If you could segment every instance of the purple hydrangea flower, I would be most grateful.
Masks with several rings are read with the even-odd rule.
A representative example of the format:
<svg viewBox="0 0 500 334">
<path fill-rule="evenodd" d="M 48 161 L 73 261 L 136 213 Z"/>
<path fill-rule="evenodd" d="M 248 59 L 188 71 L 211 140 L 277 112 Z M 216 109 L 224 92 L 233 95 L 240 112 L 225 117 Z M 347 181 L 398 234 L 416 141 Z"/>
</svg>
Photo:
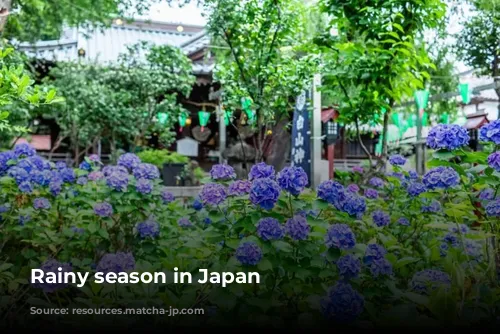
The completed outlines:
<svg viewBox="0 0 500 334">
<path fill-rule="evenodd" d="M 66 163 L 62 161 L 59 161 L 55 163 L 55 168 L 58 170 L 60 170 L 68 168 L 67 164 Z"/>
<path fill-rule="evenodd" d="M 439 201 L 435 200 L 431 200 L 423 198 L 422 200 L 422 204 L 421 211 L 425 213 L 436 213 L 441 211 L 441 205 Z"/>
<path fill-rule="evenodd" d="M 51 205 L 48 199 L 43 197 L 38 197 L 40 198 L 35 198 L 33 204 L 34 209 L 38 210 L 45 209 L 50 209 L 51 207 Z"/>
<path fill-rule="evenodd" d="M 330 288 L 327 293 L 326 297 L 321 299 L 320 306 L 322 314 L 327 318 L 331 320 L 343 323 L 347 323 L 352 322 L 358 318 L 363 313 L 364 307 L 364 299 L 358 292 L 354 290 L 350 284 L 341 281 L 336 283 L 336 285 Z"/>
<path fill-rule="evenodd" d="M 16 144 L 14 148 L 14 155 L 16 158 L 25 157 L 29 157 L 34 156 L 36 155 L 36 151 L 34 147 L 27 143 L 19 143 L 21 144 Z"/>
<path fill-rule="evenodd" d="M 123 192 L 127 190 L 127 188 L 129 180 L 129 175 L 120 171 L 114 171 L 106 177 L 106 182 L 107 186 L 117 191 L 119 191 Z"/>
<path fill-rule="evenodd" d="M 216 206 L 220 204 L 225 200 L 227 196 L 226 189 L 223 185 L 215 183 L 209 183 L 204 185 L 199 195 L 200 198 L 204 205 L 209 205 Z"/>
<path fill-rule="evenodd" d="M 137 232 L 141 238 L 145 239 L 146 238 L 153 238 L 153 239 L 159 236 L 160 232 L 160 228 L 159 224 L 155 221 L 151 219 L 149 219 L 145 221 L 137 224 L 136 227 Z"/>
<path fill-rule="evenodd" d="M 346 194 L 343 200 L 335 203 L 335 207 L 340 210 L 349 214 L 349 215 L 358 217 L 362 215 L 366 210 L 366 202 L 364 198 L 358 195 L 351 193 L 346 193 Z"/>
<path fill-rule="evenodd" d="M 308 178 L 305 172 L 302 167 L 297 167 L 293 166 L 291 167 L 285 167 L 277 176 L 277 180 L 280 187 L 284 190 L 290 193 L 295 196 L 298 196 L 304 189 L 308 183 Z"/>
<path fill-rule="evenodd" d="M 199 211 L 203 208 L 203 204 L 198 198 L 194 200 L 192 205 L 193 207 L 196 211 Z"/>
<path fill-rule="evenodd" d="M 76 178 L 74 170 L 71 168 L 67 168 L 59 170 L 60 176 L 63 182 L 69 183 L 73 183 L 74 182 Z"/>
<path fill-rule="evenodd" d="M 52 195 L 55 196 L 59 195 L 62 190 L 62 182 L 59 180 L 58 179 L 51 181 L 49 184 L 49 190 Z"/>
<path fill-rule="evenodd" d="M 334 203 L 342 202 L 345 198 L 345 190 L 343 186 L 338 182 L 330 180 L 327 180 L 320 183 L 317 189 L 317 197 L 331 204 L 336 204 Z"/>
<path fill-rule="evenodd" d="M 378 258 L 380 259 L 374 259 L 368 266 L 369 270 L 373 277 L 377 277 L 385 275 L 390 276 L 393 272 L 392 265 L 387 259 L 383 258 Z"/>
<path fill-rule="evenodd" d="M 275 174 L 275 171 L 273 166 L 265 164 L 264 162 L 263 162 L 253 165 L 247 178 L 251 181 L 262 178 L 274 178 Z"/>
<path fill-rule="evenodd" d="M 89 171 L 89 173 L 92 169 L 92 165 L 88 162 L 85 160 L 80 163 L 79 168 L 80 170 Z"/>
<path fill-rule="evenodd" d="M 477 242 L 476 241 L 467 239 L 465 242 L 464 249 L 465 247 L 465 253 L 471 258 L 476 261 L 481 261 L 483 256 L 483 247 Z"/>
<path fill-rule="evenodd" d="M 23 169 L 16 166 L 12 167 L 8 170 L 8 176 L 13 177 L 16 182 L 18 185 L 29 180 L 30 178 L 30 176 L 28 172 L 27 172 Z"/>
<path fill-rule="evenodd" d="M 500 172 L 500 151 L 496 151 L 488 156 L 488 165 L 492 168 L 496 170 L 498 172 Z"/>
<path fill-rule="evenodd" d="M 12 151 L 7 151 L 3 152 L 0 152 L 0 176 L 4 175 L 6 171 L 10 168 L 10 164 L 9 162 L 14 160 L 15 158 L 14 152 Z"/>
<path fill-rule="evenodd" d="M 103 179 L 104 179 L 104 174 L 102 172 L 98 171 L 94 171 L 88 174 L 88 180 L 93 181 L 97 181 Z"/>
<path fill-rule="evenodd" d="M 61 263 L 54 259 L 48 259 L 42 264 L 40 268 L 46 276 L 49 273 L 56 274 L 68 272 L 72 272 L 72 266 L 68 263 Z M 69 285 L 66 283 L 49 283 L 45 282 L 43 283 L 35 282 L 31 282 L 34 287 L 42 289 L 46 293 L 52 293 L 58 290 L 66 288 Z M 61 268 L 61 271 L 58 269 Z"/>
<path fill-rule="evenodd" d="M 106 166 L 102 169 L 102 173 L 104 174 L 104 177 L 107 177 L 116 172 L 125 173 L 123 174 L 128 174 L 128 169 L 122 166 Z"/>
<path fill-rule="evenodd" d="M 347 186 L 347 190 L 350 192 L 355 193 L 359 192 L 360 189 L 358 185 L 354 184 L 350 184 Z"/>
<path fill-rule="evenodd" d="M 385 187 L 384 186 L 384 181 L 381 179 L 377 177 L 374 177 L 369 180 L 369 184 L 374 187 L 379 188 Z"/>
<path fill-rule="evenodd" d="M 449 245 L 445 243 L 441 243 L 439 247 L 439 252 L 441 257 L 446 257 L 447 254 L 449 250 Z"/>
<path fill-rule="evenodd" d="M 136 191 L 142 194 L 149 194 L 152 192 L 153 188 L 153 184 L 148 179 L 143 178 L 139 179 L 138 179 L 136 183 Z"/>
<path fill-rule="evenodd" d="M 252 185 L 253 184 L 249 181 L 245 180 L 237 180 L 230 184 L 228 188 L 229 195 L 238 196 L 243 196 L 249 193 Z"/>
<path fill-rule="evenodd" d="M 77 184 L 82 186 L 87 184 L 88 182 L 88 181 L 87 177 L 83 176 L 80 176 L 77 180 L 76 182 Z"/>
<path fill-rule="evenodd" d="M 356 278 L 359 274 L 361 269 L 361 263 L 359 259 L 353 255 L 349 254 L 341 257 L 337 260 L 336 264 L 339 271 L 340 276 L 346 279 Z"/>
<path fill-rule="evenodd" d="M 37 185 L 43 186 L 47 186 L 50 182 L 53 176 L 53 174 L 48 170 L 40 171 L 36 170 L 31 172 L 30 179 L 31 182 Z"/>
<path fill-rule="evenodd" d="M 446 273 L 439 270 L 428 269 L 415 273 L 409 285 L 410 290 L 420 294 L 429 295 L 433 291 L 440 288 L 447 290 L 451 287 L 451 280 L 450 276 Z"/>
<path fill-rule="evenodd" d="M 95 154 L 93 154 L 88 157 L 90 161 L 95 162 L 100 162 L 100 158 L 99 155 Z"/>
<path fill-rule="evenodd" d="M 487 216 L 492 217 L 500 217 L 500 200 L 497 199 L 497 200 L 492 201 L 486 205 L 485 209 Z"/>
<path fill-rule="evenodd" d="M 496 120 L 483 126 L 480 130 L 480 140 L 483 141 L 488 142 L 492 142 L 499 146 L 500 142 L 500 120 Z"/>
<path fill-rule="evenodd" d="M 29 215 L 20 215 L 19 218 L 19 224 L 20 226 L 24 226 L 25 224 L 31 220 L 31 216 Z"/>
<path fill-rule="evenodd" d="M 403 155 L 397 154 L 395 155 L 391 155 L 393 156 L 389 157 L 389 163 L 394 166 L 402 166 L 406 164 L 407 159 L 402 156 Z"/>
<path fill-rule="evenodd" d="M 213 180 L 227 180 L 236 178 L 236 174 L 233 167 L 230 166 L 226 164 L 217 164 L 213 166 L 212 167 L 210 171 L 210 175 Z"/>
<path fill-rule="evenodd" d="M 132 153 L 126 153 L 122 155 L 121 155 L 118 160 L 117 165 L 120 166 L 127 168 L 128 170 L 132 170 L 136 168 L 141 162 L 140 158 L 136 155 Z"/>
<path fill-rule="evenodd" d="M 72 226 L 70 229 L 76 234 L 83 234 L 85 233 L 85 229 L 83 228 L 79 228 L 75 226 Z"/>
<path fill-rule="evenodd" d="M 286 222 L 285 227 L 286 234 L 295 240 L 306 240 L 310 232 L 310 226 L 307 222 L 306 218 L 300 215 L 297 215 L 291 218 Z"/>
<path fill-rule="evenodd" d="M 431 129 L 427 137 L 427 145 L 431 148 L 436 150 L 441 149 L 445 149 L 451 151 L 463 146 L 468 145 L 470 138 L 467 129 L 461 126 L 454 124 L 439 124 Z"/>
<path fill-rule="evenodd" d="M 384 227 L 389 225 L 390 223 L 390 218 L 389 214 L 385 213 L 386 212 L 379 210 L 377 210 L 372 213 L 372 219 L 376 226 L 380 227 Z"/>
<path fill-rule="evenodd" d="M 105 274 L 112 272 L 113 273 L 118 273 L 132 271 L 135 267 L 135 261 L 134 257 L 131 253 L 117 252 L 116 254 L 112 253 L 105 254 L 101 259 L 98 264 L 96 270 Z"/>
<path fill-rule="evenodd" d="M 28 194 L 31 194 L 33 190 L 32 184 L 30 182 L 26 181 L 20 184 L 19 184 L 18 188 L 20 192 Z"/>
<path fill-rule="evenodd" d="M 481 190 L 478 196 L 479 199 L 482 200 L 493 200 L 495 196 L 495 190 L 491 188 L 486 188 L 482 190 Z"/>
<path fill-rule="evenodd" d="M 102 203 L 98 203 L 94 204 L 93 209 L 95 214 L 101 217 L 111 217 L 113 214 L 113 210 L 112 205 L 106 202 L 100 202 Z"/>
<path fill-rule="evenodd" d="M 450 227 L 449 230 L 450 232 L 455 233 L 467 234 L 469 231 L 469 230 L 468 226 L 464 224 L 460 224 L 459 227 L 455 226 Z"/>
<path fill-rule="evenodd" d="M 458 237 L 455 234 L 449 233 L 443 237 L 443 242 L 448 243 L 446 244 L 451 244 L 452 247 L 458 247 L 459 245 L 459 241 Z"/>
<path fill-rule="evenodd" d="M 416 197 L 425 192 L 426 192 L 427 188 L 423 183 L 418 182 L 414 182 L 410 184 L 407 189 L 408 194 L 412 197 Z"/>
<path fill-rule="evenodd" d="M 267 217 L 268 218 L 263 218 L 258 222 L 257 231 L 258 236 L 265 241 L 276 240 L 282 239 L 284 235 L 284 229 L 282 225 L 281 225 L 279 221 L 273 218 Z"/>
<path fill-rule="evenodd" d="M 419 178 L 419 176 L 417 172 L 412 170 L 412 171 L 407 172 L 409 173 L 409 179 L 412 180 L 418 180 Z"/>
<path fill-rule="evenodd" d="M 364 262 L 365 264 L 369 265 L 375 260 L 384 258 L 387 253 L 387 252 L 383 246 L 377 244 L 371 243 L 373 244 L 368 244 L 366 250 L 365 249 Z"/>
<path fill-rule="evenodd" d="M 330 226 L 325 237 L 325 243 L 328 248 L 333 248 L 331 247 L 337 248 L 343 250 L 348 250 L 353 249 L 356 243 L 356 239 L 354 234 L 348 225 L 344 224 L 335 224 Z"/>
<path fill-rule="evenodd" d="M 261 207 L 266 210 L 271 210 L 274 206 L 277 201 L 280 194 L 280 189 L 277 183 L 273 180 L 269 178 L 259 178 L 252 181 L 252 186 L 250 192 L 250 200 L 253 204 Z"/>
<path fill-rule="evenodd" d="M 174 195 L 166 189 L 162 189 L 160 195 L 164 204 L 167 204 L 174 201 L 175 199 Z"/>
<path fill-rule="evenodd" d="M 378 198 L 378 191 L 374 189 L 368 188 L 369 189 L 365 189 L 364 194 L 365 197 L 370 199 L 374 199 Z"/>
<path fill-rule="evenodd" d="M 453 187 L 459 184 L 460 178 L 457 172 L 451 167 L 446 167 L 441 166 L 434 168 L 427 172 L 423 177 L 423 182 L 427 187 L 427 188 L 432 190 L 437 188 L 441 188 L 445 189 L 448 188 Z"/>
<path fill-rule="evenodd" d="M 363 167 L 358 166 L 354 166 L 353 168 L 352 166 L 352 171 L 355 172 L 359 173 L 363 173 L 364 171 Z"/>
<path fill-rule="evenodd" d="M 397 223 L 403 226 L 410 226 L 410 222 L 407 218 L 403 217 L 402 217 L 398 219 Z"/>
<path fill-rule="evenodd" d="M 245 242 L 240 244 L 236 251 L 235 255 L 237 259 L 241 264 L 253 266 L 258 264 L 261 260 L 263 255 L 262 251 L 256 243 L 252 242 Z"/>
<path fill-rule="evenodd" d="M 189 219 L 190 218 L 185 217 L 181 217 L 183 218 L 178 219 L 178 225 L 183 228 L 192 227 L 193 225 Z"/>
<path fill-rule="evenodd" d="M 133 174 L 136 179 L 145 179 L 152 180 L 157 179 L 161 176 L 160 175 L 158 168 L 154 165 L 147 163 L 139 163 L 133 170 Z"/>
</svg>

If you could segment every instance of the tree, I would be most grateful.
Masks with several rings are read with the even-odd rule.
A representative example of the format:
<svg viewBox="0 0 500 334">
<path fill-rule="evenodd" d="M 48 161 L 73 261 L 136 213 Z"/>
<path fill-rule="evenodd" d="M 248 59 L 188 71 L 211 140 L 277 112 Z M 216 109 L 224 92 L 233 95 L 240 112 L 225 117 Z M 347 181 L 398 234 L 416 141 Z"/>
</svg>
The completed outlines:
<svg viewBox="0 0 500 334">
<path fill-rule="evenodd" d="M 327 62 L 324 84 L 338 96 L 338 106 L 342 121 L 347 124 L 356 124 L 358 140 L 371 161 L 371 154 L 362 143 L 359 128 L 360 123 L 380 122 L 383 116 L 384 133 L 387 133 L 389 118 L 392 108 L 404 99 L 411 96 L 416 88 L 421 88 L 425 79 L 430 78 L 427 70 L 433 68 L 425 49 L 416 47 L 417 40 L 426 29 L 438 27 L 445 12 L 445 5 L 439 0 L 412 1 L 330 0 L 323 0 L 321 4 L 324 12 L 330 15 L 332 19 L 326 33 L 317 38 L 317 43 L 321 46 Z M 387 136 L 384 136 L 383 157 L 387 157 Z M 332 27 L 338 30 L 338 36 L 333 36 L 328 32 Z"/>
<path fill-rule="evenodd" d="M 126 145 L 134 147 L 143 144 L 146 136 L 157 133 L 165 146 L 174 138 L 171 129 L 180 113 L 185 111 L 178 102 L 180 96 L 188 96 L 195 78 L 191 75 L 191 64 L 188 58 L 177 48 L 170 46 L 156 46 L 145 43 L 140 43 L 129 48 L 127 52 L 121 55 L 117 63 L 106 66 L 94 64 L 78 63 L 60 64 L 50 72 L 51 80 L 46 84 L 55 86 L 66 99 L 66 104 L 53 111 L 61 130 L 58 143 L 69 137 L 76 161 L 102 138 L 109 141 L 113 154 L 118 147 Z M 162 113 L 169 115 L 161 123 L 157 116 Z"/>
<path fill-rule="evenodd" d="M 473 68 L 478 70 L 481 74 L 493 77 L 496 87 L 495 91 L 500 100 L 500 0 L 476 0 L 471 2 L 474 7 L 476 15 L 472 16 L 465 24 L 463 29 L 458 36 L 457 45 L 457 54 L 465 63 Z M 498 109 L 498 116 L 500 119 L 500 103 Z"/>
<path fill-rule="evenodd" d="M 314 73 L 315 60 L 314 56 L 302 53 L 300 47 L 304 40 L 302 28 L 306 11 L 302 1 L 288 0 L 209 0 L 204 3 L 209 12 L 208 30 L 212 35 L 217 46 L 224 48 L 217 55 L 217 65 L 213 75 L 221 84 L 223 88 L 222 100 L 225 107 L 232 110 L 241 109 L 241 99 L 250 99 L 252 104 L 251 108 L 255 116 L 255 122 L 251 125 L 256 129 L 255 144 L 257 151 L 257 162 L 267 158 L 268 162 L 280 169 L 286 159 L 286 153 L 282 146 L 279 150 L 280 140 L 286 132 L 285 128 L 289 121 L 288 114 L 292 109 L 295 98 L 310 82 Z M 274 154 L 271 158 L 264 156 L 269 144 Z M 267 135 L 270 128 L 274 132 L 272 136 Z"/>
</svg>

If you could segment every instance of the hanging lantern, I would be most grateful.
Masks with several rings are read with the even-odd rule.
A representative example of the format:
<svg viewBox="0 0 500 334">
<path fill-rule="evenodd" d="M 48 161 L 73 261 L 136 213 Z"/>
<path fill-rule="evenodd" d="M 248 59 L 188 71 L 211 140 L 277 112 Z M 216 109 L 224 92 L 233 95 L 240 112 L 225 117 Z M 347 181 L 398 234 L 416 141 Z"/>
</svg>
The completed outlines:
<svg viewBox="0 0 500 334">
<path fill-rule="evenodd" d="M 245 112 L 247 116 L 248 120 L 248 124 L 253 124 L 255 120 L 255 114 L 253 110 L 245 110 Z"/>
<path fill-rule="evenodd" d="M 178 118 L 180 126 L 180 132 L 184 131 L 183 130 L 183 128 L 186 124 L 187 118 L 187 114 L 183 112 L 183 113 L 180 114 Z"/>
<path fill-rule="evenodd" d="M 423 110 L 427 107 L 429 96 L 429 91 L 427 90 L 417 90 L 414 95 L 415 101 L 419 110 Z"/>
<path fill-rule="evenodd" d="M 205 131 L 204 130 L 204 128 L 208 123 L 208 121 L 210 117 L 210 113 L 205 111 L 199 111 L 198 114 L 199 119 L 199 123 L 201 127 L 201 132 Z"/>
<path fill-rule="evenodd" d="M 422 117 L 422 126 L 427 126 L 428 124 L 428 114 L 427 112 L 423 112 Z"/>
<path fill-rule="evenodd" d="M 463 104 L 467 104 L 470 102 L 471 98 L 471 91 L 468 83 L 463 83 L 459 84 L 459 90 L 462 100 Z"/>
<path fill-rule="evenodd" d="M 160 124 L 164 125 L 166 124 L 169 117 L 169 115 L 167 113 L 161 112 L 157 114 L 157 118 Z"/>
<path fill-rule="evenodd" d="M 252 104 L 252 100 L 250 98 L 246 97 L 242 98 L 241 97 L 241 101 L 242 109 L 245 110 L 245 111 L 250 109 Z"/>
<path fill-rule="evenodd" d="M 232 116 L 232 112 L 230 111 L 225 111 L 224 114 L 224 121 L 226 126 L 228 126 L 230 124 Z"/>
</svg>

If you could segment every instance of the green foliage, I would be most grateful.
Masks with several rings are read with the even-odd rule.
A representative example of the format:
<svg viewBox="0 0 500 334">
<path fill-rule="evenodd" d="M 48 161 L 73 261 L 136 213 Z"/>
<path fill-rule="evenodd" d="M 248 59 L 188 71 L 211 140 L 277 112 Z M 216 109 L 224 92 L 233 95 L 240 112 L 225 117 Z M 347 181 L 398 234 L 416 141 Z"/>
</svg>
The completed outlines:
<svg viewBox="0 0 500 334">
<path fill-rule="evenodd" d="M 172 152 L 167 150 L 145 150 L 137 154 L 142 161 L 146 163 L 150 163 L 156 166 L 161 169 L 164 164 L 186 164 L 189 162 L 189 158 L 180 154 L 176 152 Z"/>
</svg>

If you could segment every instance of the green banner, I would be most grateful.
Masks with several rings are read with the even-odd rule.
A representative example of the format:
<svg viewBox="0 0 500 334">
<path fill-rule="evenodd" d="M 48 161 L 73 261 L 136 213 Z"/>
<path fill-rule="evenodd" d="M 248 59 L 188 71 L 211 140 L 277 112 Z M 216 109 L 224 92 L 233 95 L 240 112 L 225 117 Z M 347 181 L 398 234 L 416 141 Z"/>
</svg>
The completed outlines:
<svg viewBox="0 0 500 334">
<path fill-rule="evenodd" d="M 459 85 L 459 90 L 462 100 L 462 101 L 464 104 L 468 104 L 470 102 L 471 98 L 471 91 L 468 83 L 462 83 L 460 84 Z"/>
</svg>

